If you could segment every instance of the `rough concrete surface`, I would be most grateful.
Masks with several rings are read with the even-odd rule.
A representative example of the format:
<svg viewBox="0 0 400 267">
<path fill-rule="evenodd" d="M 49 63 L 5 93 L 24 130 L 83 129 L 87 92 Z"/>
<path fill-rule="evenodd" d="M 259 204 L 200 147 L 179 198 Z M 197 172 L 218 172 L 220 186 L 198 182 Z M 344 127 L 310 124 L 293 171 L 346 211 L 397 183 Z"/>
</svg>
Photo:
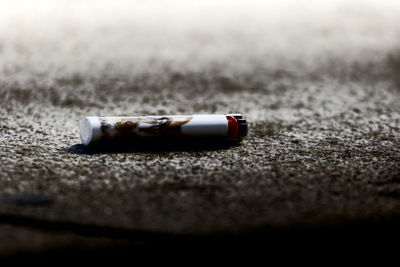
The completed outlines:
<svg viewBox="0 0 400 267">
<path fill-rule="evenodd" d="M 59 250 L 79 247 L 92 252 L 94 248 L 123 247 L 125 240 L 151 243 L 155 236 L 201 237 L 264 236 L 296 229 L 326 229 L 323 234 L 344 225 L 387 225 L 398 221 L 400 209 L 400 5 L 395 1 L 278 1 L 274 2 L 222 1 L 91 1 L 87 2 L 61 1 L 17 2 L 0 7 L 0 237 L 10 245 L 0 244 L 0 254 L 47 253 L 50 246 Z M 242 112 L 249 122 L 249 137 L 237 146 L 195 144 L 192 148 L 173 146 L 95 150 L 80 145 L 78 121 L 84 115 L 180 114 Z"/>
</svg>

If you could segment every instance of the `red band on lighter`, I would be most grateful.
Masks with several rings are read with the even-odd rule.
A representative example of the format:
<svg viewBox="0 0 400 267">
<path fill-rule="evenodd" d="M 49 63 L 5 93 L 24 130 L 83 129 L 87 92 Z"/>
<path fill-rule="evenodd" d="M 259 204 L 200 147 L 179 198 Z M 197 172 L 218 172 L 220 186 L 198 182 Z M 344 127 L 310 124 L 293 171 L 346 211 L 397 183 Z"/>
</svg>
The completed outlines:
<svg viewBox="0 0 400 267">
<path fill-rule="evenodd" d="M 239 126 L 237 120 L 232 116 L 227 116 L 228 124 L 228 138 L 231 139 L 236 139 L 238 138 L 239 130 Z"/>
</svg>

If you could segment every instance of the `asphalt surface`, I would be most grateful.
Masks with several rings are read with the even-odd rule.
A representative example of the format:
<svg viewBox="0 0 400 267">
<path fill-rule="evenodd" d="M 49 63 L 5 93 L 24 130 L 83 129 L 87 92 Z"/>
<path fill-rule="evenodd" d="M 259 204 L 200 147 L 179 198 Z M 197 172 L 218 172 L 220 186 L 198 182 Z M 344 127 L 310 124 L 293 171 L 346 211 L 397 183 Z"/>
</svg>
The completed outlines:
<svg viewBox="0 0 400 267">
<path fill-rule="evenodd" d="M 205 2 L 195 4 L 171 0 L 169 7 L 162 3 L 126 2 L 106 3 L 44 2 L 40 5 L 24 3 L 24 7 L 13 5 L 1 10 L 0 43 L 0 236 L 0 254 L 9 257 L 26 253 L 34 257 L 64 253 L 100 254 L 117 248 L 136 249 L 166 242 L 178 246 L 200 242 L 207 247 L 214 242 L 225 244 L 259 239 L 293 241 L 292 235 L 319 238 L 355 234 L 354 239 L 371 232 L 379 236 L 382 230 L 395 230 L 400 217 L 400 52 L 400 5 L 390 1 L 384 3 L 347 1 L 326 2 L 300 1 L 296 4 Z M 239 145 L 205 144 L 89 149 L 80 144 L 78 122 L 83 115 L 183 114 L 226 113 L 243 113 L 249 123 L 249 136 Z"/>
</svg>

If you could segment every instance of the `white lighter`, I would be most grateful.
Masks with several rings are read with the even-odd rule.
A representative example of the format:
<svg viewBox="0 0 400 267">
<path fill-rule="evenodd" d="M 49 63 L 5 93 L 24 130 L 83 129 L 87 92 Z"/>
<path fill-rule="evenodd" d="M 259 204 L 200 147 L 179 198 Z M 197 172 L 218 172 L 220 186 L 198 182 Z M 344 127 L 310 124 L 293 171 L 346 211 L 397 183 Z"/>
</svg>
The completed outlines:
<svg viewBox="0 0 400 267">
<path fill-rule="evenodd" d="M 139 142 L 145 138 L 188 139 L 194 138 L 213 139 L 223 139 L 235 141 L 241 141 L 242 138 L 247 135 L 247 124 L 241 114 L 227 114 L 223 115 L 177 115 L 155 116 L 110 117 L 96 117 L 92 116 L 84 117 L 80 122 L 80 136 L 83 144 L 88 145 L 106 142 L 126 142 L 133 141 Z"/>
</svg>

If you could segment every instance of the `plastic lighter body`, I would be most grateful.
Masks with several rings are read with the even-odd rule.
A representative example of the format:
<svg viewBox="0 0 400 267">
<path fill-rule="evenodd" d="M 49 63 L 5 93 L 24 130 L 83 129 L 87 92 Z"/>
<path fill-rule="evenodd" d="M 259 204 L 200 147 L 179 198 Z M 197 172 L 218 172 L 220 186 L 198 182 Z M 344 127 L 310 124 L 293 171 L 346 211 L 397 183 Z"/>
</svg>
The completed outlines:
<svg viewBox="0 0 400 267">
<path fill-rule="evenodd" d="M 240 114 L 226 114 L 224 115 L 177 115 L 155 116 L 110 117 L 93 117 L 95 116 L 84 117 L 80 122 L 80 134 L 83 145 L 89 145 L 104 142 L 114 142 L 135 141 L 139 142 L 144 139 L 157 138 L 188 139 L 195 138 L 218 139 L 216 138 L 236 141 L 240 141 L 243 137 L 247 135 L 247 123 Z"/>
</svg>

